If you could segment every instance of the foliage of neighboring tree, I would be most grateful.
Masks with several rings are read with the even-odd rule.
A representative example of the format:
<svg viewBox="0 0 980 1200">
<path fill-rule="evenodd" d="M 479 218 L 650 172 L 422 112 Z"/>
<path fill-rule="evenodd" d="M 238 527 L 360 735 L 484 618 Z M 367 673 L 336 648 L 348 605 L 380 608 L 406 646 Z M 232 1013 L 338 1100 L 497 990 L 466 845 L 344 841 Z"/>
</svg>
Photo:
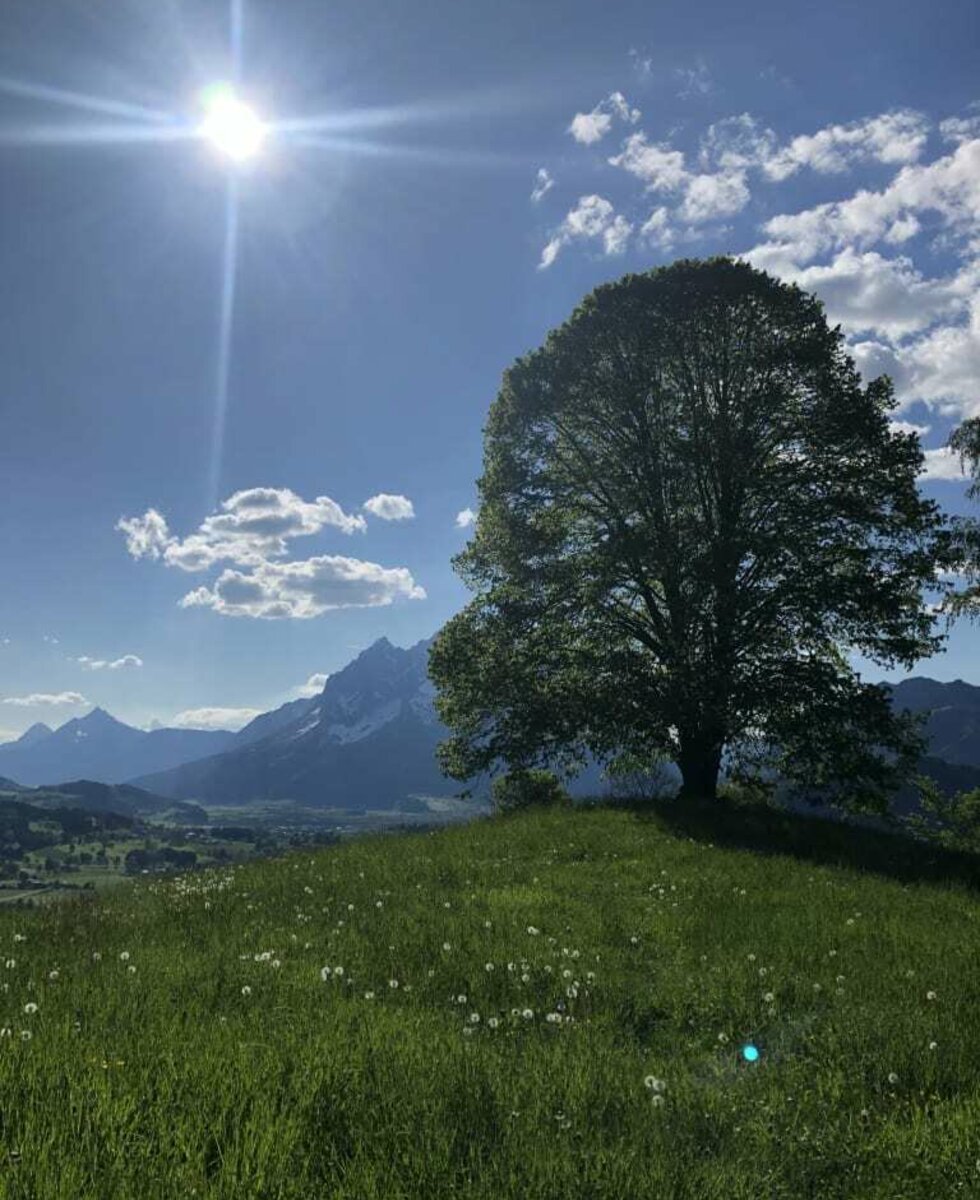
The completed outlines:
<svg viewBox="0 0 980 1200">
<path fill-rule="evenodd" d="M 980 618 L 980 522 L 974 518 L 954 517 L 951 522 L 954 542 L 959 552 L 956 567 L 958 573 L 969 580 L 969 586 L 961 592 L 950 592 L 944 599 L 942 610 L 947 619 L 947 628 L 957 618 L 964 615 L 971 619 Z M 980 417 L 974 417 L 966 420 L 951 433 L 947 444 L 950 449 L 959 455 L 961 468 L 965 469 L 968 461 L 972 481 L 965 494 L 972 499 L 980 498 Z"/>
<path fill-rule="evenodd" d="M 547 770 L 533 769 L 517 769 L 495 778 L 491 790 L 491 801 L 494 809 L 500 813 L 536 806 L 554 806 L 571 807 L 571 799 L 555 775 Z"/>
<path fill-rule="evenodd" d="M 591 754 L 604 762 L 652 765 L 667 757 L 681 767 L 683 794 L 714 799 L 723 747 L 734 753 L 736 778 L 755 779 L 762 766 L 774 767 L 808 795 L 858 810 L 882 811 L 925 747 L 924 718 L 893 713 L 884 687 L 861 683 L 845 659 L 850 649 L 887 666 L 911 665 L 941 648 L 921 592 L 956 562 L 952 535 L 935 503 L 920 496 L 916 481 L 924 460 L 916 435 L 890 432 L 887 413 L 897 405 L 886 376 L 862 385 L 839 328 L 829 329 L 820 301 L 741 262 L 686 260 L 598 288 L 536 349 L 510 366 L 486 424 L 478 519 L 472 539 L 453 564 L 475 596 L 435 639 L 428 662 L 439 714 L 453 732 L 439 750 L 442 769 L 461 781 L 497 769 L 544 766 L 569 774 Z"/>
<path fill-rule="evenodd" d="M 924 776 L 918 776 L 917 783 L 923 814 L 916 813 L 902 818 L 900 823 L 910 831 L 924 839 L 951 849 L 980 854 L 980 788 L 959 792 L 951 796 L 944 793 L 934 781 Z"/>
</svg>

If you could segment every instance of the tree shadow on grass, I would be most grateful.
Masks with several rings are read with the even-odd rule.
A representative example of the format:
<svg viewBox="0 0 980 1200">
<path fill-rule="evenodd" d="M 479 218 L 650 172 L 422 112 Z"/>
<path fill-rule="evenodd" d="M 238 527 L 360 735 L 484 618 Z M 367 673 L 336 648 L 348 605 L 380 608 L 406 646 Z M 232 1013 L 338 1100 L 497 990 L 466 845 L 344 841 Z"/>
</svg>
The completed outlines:
<svg viewBox="0 0 980 1200">
<path fill-rule="evenodd" d="M 718 846 L 751 850 L 763 854 L 789 854 L 804 862 L 844 867 L 878 874 L 906 883 L 929 882 L 958 882 L 980 892 L 980 855 L 947 849 L 898 831 L 863 827 L 842 821 L 790 812 L 761 803 L 718 799 L 713 802 L 683 800 L 675 798 L 605 801 L 600 806 L 633 811 L 640 820 L 654 821 L 676 833 Z"/>
</svg>

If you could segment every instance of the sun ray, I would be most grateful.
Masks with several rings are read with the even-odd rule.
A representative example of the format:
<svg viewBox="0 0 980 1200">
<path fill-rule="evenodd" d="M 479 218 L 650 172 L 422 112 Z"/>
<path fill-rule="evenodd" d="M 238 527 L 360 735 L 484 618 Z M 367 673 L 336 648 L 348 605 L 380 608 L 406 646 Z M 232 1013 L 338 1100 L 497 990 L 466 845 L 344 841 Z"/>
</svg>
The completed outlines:
<svg viewBox="0 0 980 1200">
<path fill-rule="evenodd" d="M 525 156 L 509 155 L 486 151 L 418 146 L 394 143 L 382 143 L 363 141 L 358 139 L 298 134 L 288 139 L 292 144 L 335 152 L 356 154 L 360 156 L 399 159 L 448 168 L 463 167 L 489 168 L 512 167 L 528 167 L 532 160 Z"/>
<path fill-rule="evenodd" d="M 243 0 L 230 0 L 230 35 L 233 82 L 237 85 L 241 82 L 243 62 Z"/>
<path fill-rule="evenodd" d="M 165 127 L 161 126 L 114 123 L 94 124 L 73 123 L 0 126 L 0 147 L 25 147 L 51 145 L 103 145 L 165 143 L 196 138 L 200 136 L 191 125 L 184 124 Z"/>
<path fill-rule="evenodd" d="M 0 92 L 29 99 L 34 99 L 87 111 L 153 122 L 169 123 L 175 121 L 175 117 L 170 113 L 120 101 L 75 92 L 0 75 Z"/>
<path fill-rule="evenodd" d="M 221 290 L 218 332 L 218 347 L 215 382 L 215 400 L 211 458 L 208 489 L 208 512 L 214 511 L 218 503 L 227 409 L 228 405 L 234 308 L 237 274 L 237 256 L 239 212 L 238 195 L 239 180 L 236 172 L 230 171 L 227 176 Z"/>
</svg>

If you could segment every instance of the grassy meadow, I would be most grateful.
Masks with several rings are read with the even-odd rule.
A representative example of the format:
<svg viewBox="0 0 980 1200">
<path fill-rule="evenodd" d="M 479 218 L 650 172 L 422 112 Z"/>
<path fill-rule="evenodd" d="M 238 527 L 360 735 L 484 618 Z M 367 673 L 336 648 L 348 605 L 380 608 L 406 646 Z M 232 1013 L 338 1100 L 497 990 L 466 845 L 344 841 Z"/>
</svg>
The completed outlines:
<svg viewBox="0 0 980 1200">
<path fill-rule="evenodd" d="M 529 811 L 430 832 L 376 835 L 316 851 L 132 883 L 31 911 L 0 910 L 0 1192 L 3 1198 L 324 1197 L 363 1200 L 428 1197 L 742 1200 L 980 1196 L 980 874 L 977 862 L 903 840 L 760 810 L 660 806 Z M 757 1063 L 741 1057 L 746 1042 L 759 1048 Z"/>
</svg>

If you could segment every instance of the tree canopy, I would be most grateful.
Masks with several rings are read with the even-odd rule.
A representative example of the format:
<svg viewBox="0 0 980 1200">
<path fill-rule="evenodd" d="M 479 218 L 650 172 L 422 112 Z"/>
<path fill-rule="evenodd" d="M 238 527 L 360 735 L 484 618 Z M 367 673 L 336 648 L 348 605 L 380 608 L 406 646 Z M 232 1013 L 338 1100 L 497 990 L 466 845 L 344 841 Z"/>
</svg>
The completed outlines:
<svg viewBox="0 0 980 1200">
<path fill-rule="evenodd" d="M 443 769 L 459 780 L 504 766 L 575 768 L 592 755 L 603 761 L 678 762 L 685 794 L 714 798 L 723 748 L 733 753 L 744 778 L 769 765 L 803 789 L 854 807 L 882 811 L 889 793 L 909 776 L 925 745 L 921 719 L 892 713 L 884 686 L 861 683 L 845 659 L 850 648 L 888 666 L 913 663 L 942 645 L 920 592 L 956 561 L 952 534 L 934 502 L 920 497 L 915 479 L 924 460 L 916 435 L 890 432 L 887 414 L 897 404 L 887 377 L 863 383 L 817 299 L 740 261 L 683 261 L 597 288 L 544 343 L 508 368 L 486 424 L 479 513 L 472 539 L 453 562 L 474 598 L 436 637 L 429 656 L 438 712 L 453 734 L 439 749 Z"/>
</svg>

